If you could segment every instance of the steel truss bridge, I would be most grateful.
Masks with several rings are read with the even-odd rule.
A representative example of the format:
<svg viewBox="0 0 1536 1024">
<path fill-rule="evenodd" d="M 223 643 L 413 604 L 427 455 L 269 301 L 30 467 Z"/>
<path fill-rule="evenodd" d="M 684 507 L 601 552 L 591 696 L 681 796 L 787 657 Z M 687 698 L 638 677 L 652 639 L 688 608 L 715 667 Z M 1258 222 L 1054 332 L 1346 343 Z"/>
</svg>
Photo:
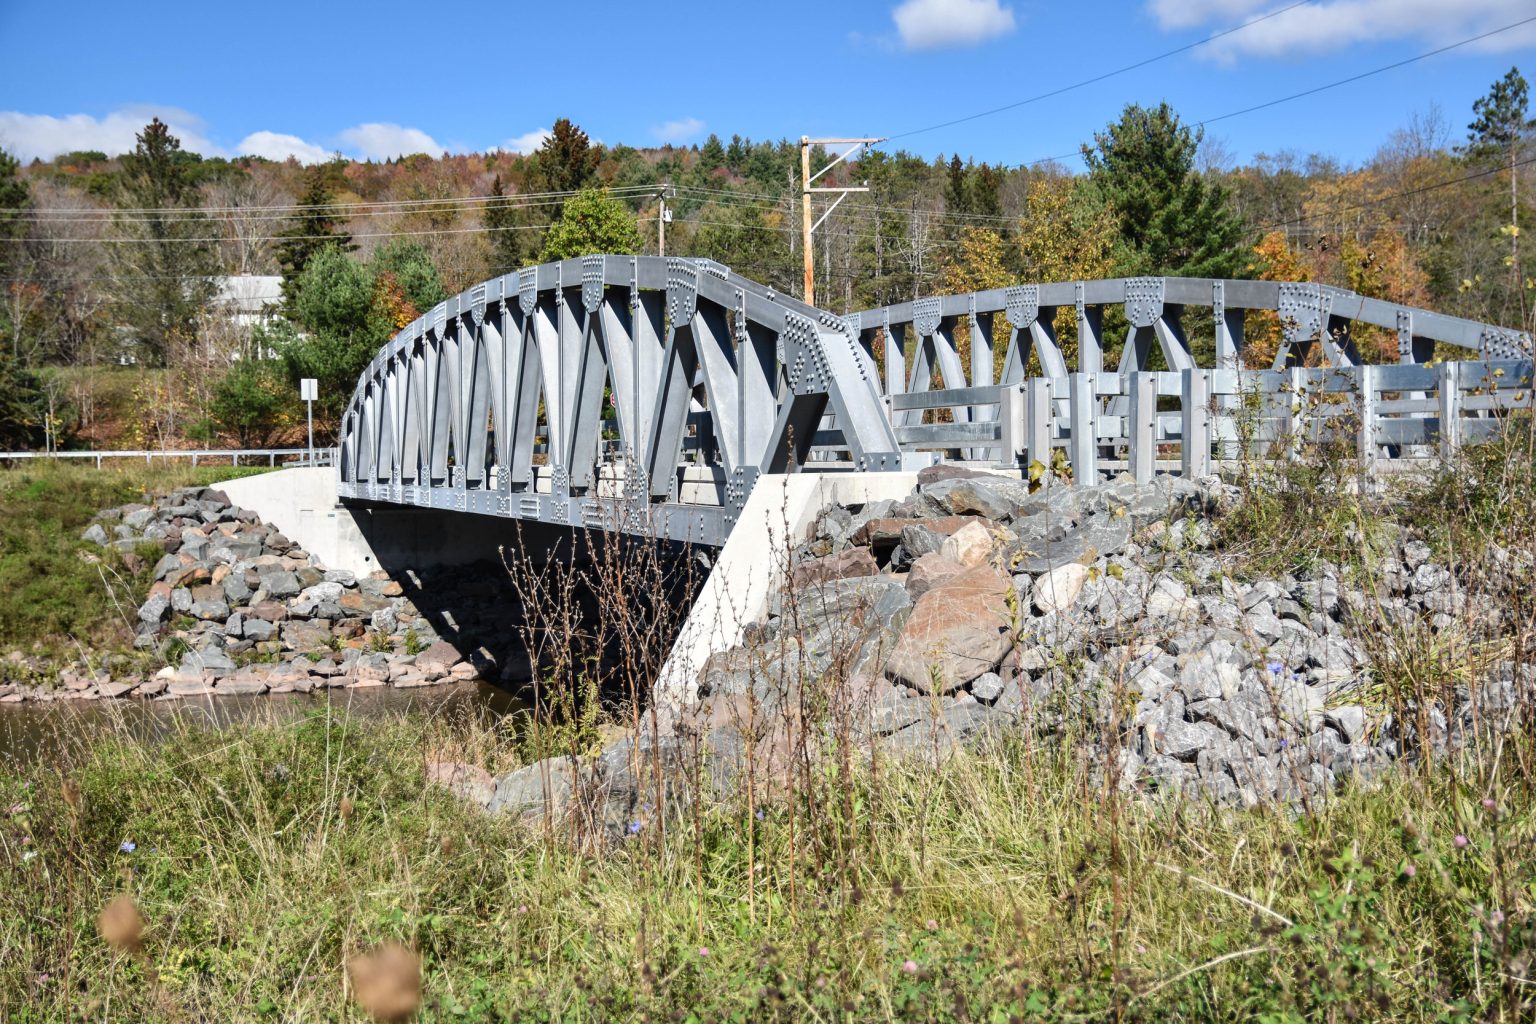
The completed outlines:
<svg viewBox="0 0 1536 1024">
<path fill-rule="evenodd" d="M 1462 441 L 1490 435 L 1508 410 L 1531 407 L 1531 338 L 1526 334 L 1314 284 L 1178 278 L 1136 278 L 1035 284 L 917 300 L 841 316 L 814 308 L 704 259 L 592 256 L 532 267 L 482 283 L 441 304 L 397 334 L 363 371 L 341 423 L 338 494 L 351 501 L 441 509 L 720 545 L 728 535 L 760 474 L 800 471 L 897 471 L 951 457 L 1019 468 L 1065 448 L 1076 480 L 1118 467 L 1147 480 L 1159 469 L 1201 474 L 1241 443 L 1257 443 L 1268 458 L 1294 454 L 1305 439 L 1352 437 L 1362 461 L 1446 456 Z M 1282 338 L 1272 370 L 1243 370 L 1244 329 L 1254 311 L 1271 313 Z M 1399 363 L 1363 364 L 1356 341 L 1365 326 L 1395 334 Z M 1104 367 L 1106 312 L 1118 308 L 1127 331 L 1118 367 Z M 1214 366 L 1197 366 L 1185 323 L 1214 333 Z M 1056 324 L 1075 319 L 1075 367 L 1069 365 Z M 1436 343 L 1459 350 L 1468 360 L 1434 363 Z M 1149 370 L 1155 346 L 1167 370 Z M 995 380 L 997 345 L 1006 346 Z"/>
</svg>

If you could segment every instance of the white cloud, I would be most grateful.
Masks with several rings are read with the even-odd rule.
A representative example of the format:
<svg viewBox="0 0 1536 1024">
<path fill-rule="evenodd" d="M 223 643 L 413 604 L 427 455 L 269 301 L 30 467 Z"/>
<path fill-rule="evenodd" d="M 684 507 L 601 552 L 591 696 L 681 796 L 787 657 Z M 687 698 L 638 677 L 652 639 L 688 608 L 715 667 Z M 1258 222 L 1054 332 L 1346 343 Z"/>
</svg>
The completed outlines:
<svg viewBox="0 0 1536 1024">
<path fill-rule="evenodd" d="M 907 50 L 924 50 L 975 45 L 1015 31 L 1016 25 L 1012 8 L 1001 6 L 998 0 L 905 0 L 891 12 L 902 43 Z"/>
<path fill-rule="evenodd" d="M 320 163 L 329 160 L 332 153 L 321 146 L 308 142 L 297 136 L 263 130 L 250 134 L 236 146 L 236 154 L 257 156 L 276 161 L 283 161 L 291 157 L 304 164 Z"/>
<path fill-rule="evenodd" d="M 518 136 L 504 141 L 499 148 L 508 152 L 526 155 L 534 152 L 540 148 L 545 140 L 551 137 L 551 131 L 547 128 L 537 128 Z"/>
<path fill-rule="evenodd" d="M 226 151 L 205 136 L 202 120 L 189 112 L 172 107 L 154 106 L 124 107 L 99 119 L 85 113 L 59 116 L 0 111 L 0 144 L 25 162 L 37 158 L 47 160 L 67 152 L 79 150 L 97 150 L 113 156 L 132 151 L 136 144 L 136 135 L 155 117 L 159 117 L 180 141 L 184 150 L 208 156 L 224 156 Z"/>
<path fill-rule="evenodd" d="M 652 133 L 660 142 L 670 144 L 678 144 L 690 141 L 698 136 L 706 126 L 703 121 L 693 117 L 687 117 L 679 120 L 668 121 L 657 127 L 652 128 Z"/>
<path fill-rule="evenodd" d="M 1230 64 L 1243 57 L 1280 58 L 1334 52 L 1361 44 L 1413 39 L 1436 47 L 1498 29 L 1533 15 L 1529 0 L 1336 0 L 1332 3 L 1312 3 L 1286 10 L 1253 27 L 1225 36 L 1196 52 L 1207 58 Z M 1148 7 L 1163 29 L 1209 28 L 1214 31 L 1235 27 L 1280 6 L 1277 0 L 1150 0 Z M 1461 48 L 1466 52 L 1504 52 L 1536 44 L 1536 23 L 1531 23 Z"/>
<path fill-rule="evenodd" d="M 429 135 L 420 130 L 389 123 L 366 123 L 340 132 L 338 137 L 362 158 L 380 160 L 419 153 L 423 153 L 435 156 L 443 152 L 444 148 Z"/>
</svg>

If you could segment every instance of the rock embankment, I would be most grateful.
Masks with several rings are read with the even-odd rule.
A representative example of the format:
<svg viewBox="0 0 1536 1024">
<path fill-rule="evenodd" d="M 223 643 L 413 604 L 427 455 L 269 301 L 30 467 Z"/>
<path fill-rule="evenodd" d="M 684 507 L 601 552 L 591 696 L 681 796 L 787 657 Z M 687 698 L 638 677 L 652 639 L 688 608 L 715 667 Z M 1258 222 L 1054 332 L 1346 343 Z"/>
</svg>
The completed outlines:
<svg viewBox="0 0 1536 1024">
<path fill-rule="evenodd" d="M 0 686 L 0 701 L 223 695 L 300 692 L 329 687 L 417 687 L 477 678 L 481 670 L 441 638 L 398 583 L 378 573 L 360 580 L 350 571 L 324 569 L 315 557 L 250 511 L 233 506 L 220 490 L 187 487 L 149 504 L 131 504 L 101 512 L 82 537 L 86 541 L 137 555 L 149 544 L 164 552 L 152 568 L 153 584 L 136 613 L 134 647 L 158 653 L 167 666 L 151 674 L 113 675 L 86 665 L 62 673 L 57 687 Z"/>
<path fill-rule="evenodd" d="M 823 743 L 840 732 L 891 754 L 940 756 L 969 740 L 1023 729 L 1054 742 L 1074 742 L 1124 788 L 1246 805 L 1270 801 L 1311 803 L 1351 777 L 1370 777 L 1393 759 L 1458 742 L 1479 721 L 1498 721 L 1532 680 L 1507 661 L 1418 714 L 1410 729 L 1397 720 L 1380 684 L 1380 662 L 1401 639 L 1469 625 L 1491 636 L 1508 626 L 1497 603 L 1474 600 L 1422 542 L 1390 533 L 1353 567 L 1318 561 L 1304 574 L 1245 580 L 1214 544 L 1218 519 L 1238 495 L 1216 478 L 1032 489 L 1022 480 L 935 466 L 907 499 L 825 511 L 798 550 L 765 618 L 749 627 L 745 644 L 712 658 L 700 674 L 699 701 L 661 743 L 667 758 L 691 749 L 716 783 L 736 777 L 750 745 L 758 770 L 782 769 L 799 743 Z M 546 793 L 560 800 L 586 781 L 610 830 L 635 816 L 634 751 L 626 748 L 581 765 L 564 758 L 532 766 L 499 780 L 488 806 L 528 814 L 544 812 Z"/>
</svg>

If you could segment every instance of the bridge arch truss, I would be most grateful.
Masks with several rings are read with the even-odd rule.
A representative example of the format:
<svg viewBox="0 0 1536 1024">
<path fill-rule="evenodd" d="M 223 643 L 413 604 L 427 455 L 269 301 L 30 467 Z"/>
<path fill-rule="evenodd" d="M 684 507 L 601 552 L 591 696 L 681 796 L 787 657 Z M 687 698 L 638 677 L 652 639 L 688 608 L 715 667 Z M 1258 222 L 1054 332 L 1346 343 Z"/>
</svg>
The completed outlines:
<svg viewBox="0 0 1536 1024">
<path fill-rule="evenodd" d="M 593 256 L 530 267 L 459 293 L 398 333 L 363 371 L 341 423 L 338 491 L 347 500 L 435 508 L 577 526 L 599 527 L 708 544 L 724 543 L 759 474 L 798 469 L 896 470 L 922 463 L 932 451 L 1013 465 L 1020 452 L 1001 420 L 1007 393 L 1034 383 L 1045 397 L 1030 416 L 1046 426 L 1042 446 L 1071 432 L 1073 415 L 1120 417 L 1121 440 L 1128 441 L 1133 375 L 1146 375 L 1158 350 L 1167 377 L 1205 369 L 1232 376 L 1242 367 L 1245 324 L 1250 311 L 1273 313 L 1281 333 L 1273 370 L 1256 378 L 1267 388 L 1309 361 L 1340 371 L 1360 366 L 1357 327 L 1374 326 L 1395 334 L 1399 364 L 1430 362 L 1437 342 L 1469 351 L 1487 363 L 1531 360 L 1529 335 L 1315 284 L 1178 278 L 1138 278 L 1034 284 L 932 297 L 836 317 L 748 280 L 711 261 L 680 258 Z M 1214 334 L 1215 365 L 1199 368 L 1184 325 L 1197 307 Z M 1127 326 L 1118 366 L 1105 370 L 1105 313 L 1120 310 Z M 1054 325 L 1062 311 L 1076 320 L 1076 367 L 1070 366 Z M 956 340 L 961 324 L 969 331 L 969 360 Z M 1429 378 L 1402 375 L 1404 395 Z M 1101 440 L 1097 421 L 1077 452 Z"/>
</svg>

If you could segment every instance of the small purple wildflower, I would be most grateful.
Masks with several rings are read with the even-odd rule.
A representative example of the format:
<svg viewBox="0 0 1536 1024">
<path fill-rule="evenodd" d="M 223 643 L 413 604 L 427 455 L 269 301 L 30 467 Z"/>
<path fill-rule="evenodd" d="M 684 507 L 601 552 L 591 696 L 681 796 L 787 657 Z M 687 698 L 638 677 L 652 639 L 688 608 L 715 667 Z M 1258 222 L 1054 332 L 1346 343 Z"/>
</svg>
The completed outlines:
<svg viewBox="0 0 1536 1024">
<path fill-rule="evenodd" d="M 709 946 L 701 946 L 698 950 L 698 954 L 701 958 L 709 956 L 711 952 Z"/>
<path fill-rule="evenodd" d="M 939 926 L 937 921 L 934 919 L 928 919 L 925 926 L 928 931 L 937 931 Z"/>
<path fill-rule="evenodd" d="M 1289 742 L 1287 738 L 1281 738 L 1279 741 L 1279 745 L 1280 749 L 1288 749 L 1289 745 Z"/>
<path fill-rule="evenodd" d="M 1506 920 L 1504 912 L 1496 910 L 1491 913 L 1489 920 L 1492 925 L 1496 927 L 1502 926 Z"/>
<path fill-rule="evenodd" d="M 908 958 L 902 965 L 902 972 L 909 974 L 916 974 L 919 968 L 916 962 Z"/>
<path fill-rule="evenodd" d="M 120 852 L 132 854 L 137 849 L 135 842 L 125 840 L 121 843 L 119 848 Z"/>
<path fill-rule="evenodd" d="M 1412 879 L 1416 874 L 1416 866 L 1412 863 L 1407 863 L 1402 870 L 1402 875 L 1406 878 Z"/>
<path fill-rule="evenodd" d="M 757 809 L 755 817 L 756 815 L 757 820 L 763 820 L 765 816 L 763 809 Z"/>
<path fill-rule="evenodd" d="M 642 823 L 637 820 L 632 820 L 628 826 L 628 830 L 629 834 L 634 835 L 638 834 L 642 828 Z"/>
<path fill-rule="evenodd" d="M 1465 849 L 1469 844 L 1468 838 L 1463 834 L 1458 833 L 1453 839 L 1453 845 L 1458 849 Z"/>
<path fill-rule="evenodd" d="M 1270 674 L 1278 676 L 1284 671 L 1284 664 L 1277 660 L 1268 662 L 1266 667 Z"/>
<path fill-rule="evenodd" d="M 23 813 L 25 809 L 25 804 L 17 803 L 10 806 L 8 812 L 12 817 Z"/>
<path fill-rule="evenodd" d="M 1486 810 L 1492 811 L 1496 809 L 1497 805 L 1495 801 L 1491 798 L 1485 798 L 1481 803 Z"/>
</svg>

